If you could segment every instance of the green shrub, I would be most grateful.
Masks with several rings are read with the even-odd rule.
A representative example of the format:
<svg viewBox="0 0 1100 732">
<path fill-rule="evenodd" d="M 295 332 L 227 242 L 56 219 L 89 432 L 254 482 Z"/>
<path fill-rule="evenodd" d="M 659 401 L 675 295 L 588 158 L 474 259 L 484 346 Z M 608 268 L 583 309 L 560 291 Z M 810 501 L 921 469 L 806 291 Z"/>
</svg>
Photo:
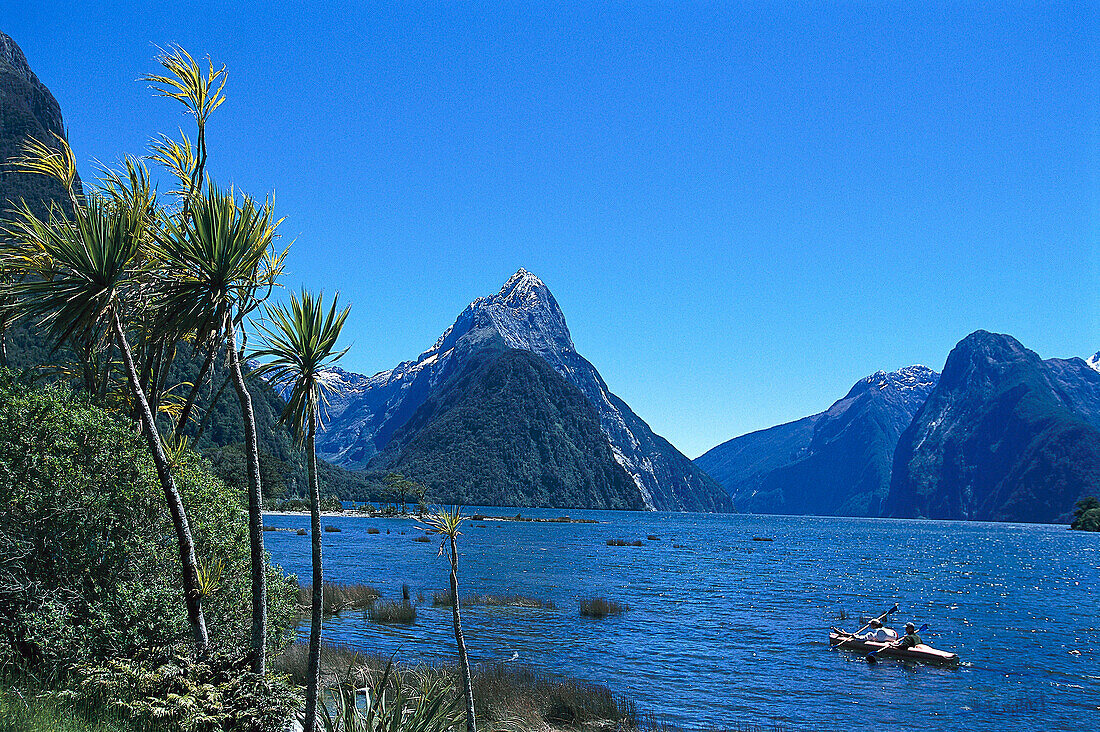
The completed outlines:
<svg viewBox="0 0 1100 732">
<path fill-rule="evenodd" d="M 76 683 L 73 689 L 61 694 L 79 705 L 94 705 L 125 721 L 155 723 L 155 728 L 167 732 L 213 732 L 217 730 L 246 730 L 250 732 L 281 732 L 286 726 L 290 713 L 302 704 L 298 691 L 284 676 L 263 677 L 249 671 L 248 659 L 213 654 L 201 660 L 194 660 L 188 651 L 162 650 L 139 653 L 135 658 L 109 660 L 105 663 L 80 665 L 75 668 Z"/>
<path fill-rule="evenodd" d="M 322 732 L 374 732 L 378 730 L 399 730 L 403 732 L 445 732 L 459 729 L 465 720 L 464 699 L 448 676 L 430 670 L 401 672 L 391 661 L 380 674 L 364 667 L 323 697 L 321 724 Z M 358 702 L 362 695 L 363 703 Z"/>
<path fill-rule="evenodd" d="M 67 665 L 131 655 L 139 649 L 168 644 L 188 635 L 177 546 L 166 503 L 144 440 L 128 423 L 56 387 L 35 390 L 14 380 L 6 371 L 0 373 L 0 546 L 0 665 L 63 676 Z M 248 611 L 250 582 L 248 530 L 241 496 L 212 476 L 204 459 L 185 452 L 174 472 L 187 507 L 200 567 L 211 568 L 220 560 L 222 571 L 203 602 L 213 644 L 243 648 L 251 623 Z M 291 637 L 296 587 L 279 569 L 269 566 L 268 591 L 271 645 L 282 645 Z"/>
</svg>

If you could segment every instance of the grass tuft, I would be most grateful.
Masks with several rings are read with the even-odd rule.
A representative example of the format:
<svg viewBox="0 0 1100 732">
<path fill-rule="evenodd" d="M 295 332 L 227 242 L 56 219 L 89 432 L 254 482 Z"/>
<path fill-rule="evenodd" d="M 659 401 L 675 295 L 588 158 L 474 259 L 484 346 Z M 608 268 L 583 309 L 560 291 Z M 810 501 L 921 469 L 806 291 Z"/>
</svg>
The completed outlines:
<svg viewBox="0 0 1100 732">
<path fill-rule="evenodd" d="M 628 605 L 612 600 L 596 597 L 590 598 L 582 598 L 580 601 L 580 613 L 582 616 L 600 619 L 615 615 L 621 614 L 629 609 Z"/>
<path fill-rule="evenodd" d="M 416 616 L 416 607 L 405 601 L 400 602 L 394 601 L 377 602 L 369 607 L 367 613 L 370 620 L 377 623 L 386 624 L 411 624 L 415 622 Z"/>
<path fill-rule="evenodd" d="M 325 616 L 332 616 L 346 610 L 360 610 L 368 608 L 380 598 L 381 594 L 376 588 L 363 584 L 343 584 L 331 582 L 325 582 L 323 586 L 323 600 L 322 611 Z M 307 613 L 312 604 L 312 585 L 299 585 L 299 606 Z"/>
<path fill-rule="evenodd" d="M 490 594 L 475 594 L 460 598 L 463 606 L 509 607 L 539 609 L 556 609 L 552 601 L 515 594 L 496 595 Z M 437 607 L 449 607 L 453 605 L 449 591 L 439 591 L 432 594 L 432 606 Z"/>
</svg>

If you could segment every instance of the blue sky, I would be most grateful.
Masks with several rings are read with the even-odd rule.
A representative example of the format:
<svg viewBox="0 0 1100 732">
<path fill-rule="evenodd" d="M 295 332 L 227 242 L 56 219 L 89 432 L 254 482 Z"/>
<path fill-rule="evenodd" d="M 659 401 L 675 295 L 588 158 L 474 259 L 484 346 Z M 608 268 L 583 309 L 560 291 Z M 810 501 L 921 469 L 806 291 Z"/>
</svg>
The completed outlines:
<svg viewBox="0 0 1100 732">
<path fill-rule="evenodd" d="M 212 174 L 257 196 L 274 193 L 284 236 L 295 239 L 285 284 L 340 292 L 353 303 L 346 367 L 371 374 L 427 349 L 471 299 L 494 292 L 521 265 L 541 276 L 560 301 L 578 349 L 637 413 L 691 457 L 728 438 L 824 409 L 865 374 L 921 362 L 939 370 L 954 343 L 977 328 L 1010 333 L 1045 357 L 1086 356 L 1100 349 L 1100 5 L 1019 4 L 997 9 L 926 3 L 710 3 L 490 4 L 412 4 L 402 9 L 369 4 L 236 3 L 208 11 L 170 3 L 6 3 L 1 22 L 59 101 L 85 177 L 93 175 L 93 162 L 142 152 L 150 136 L 188 124 L 171 102 L 153 98 L 138 78 L 154 69 L 155 46 L 176 43 L 229 67 L 228 100 L 210 122 Z"/>
</svg>

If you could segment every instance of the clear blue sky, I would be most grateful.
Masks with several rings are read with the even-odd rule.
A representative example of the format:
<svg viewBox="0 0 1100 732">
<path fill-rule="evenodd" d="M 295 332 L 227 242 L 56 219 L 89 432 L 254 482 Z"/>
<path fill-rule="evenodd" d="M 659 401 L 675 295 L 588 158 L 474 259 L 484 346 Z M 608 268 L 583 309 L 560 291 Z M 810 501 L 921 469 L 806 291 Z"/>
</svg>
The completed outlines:
<svg viewBox="0 0 1100 732">
<path fill-rule="evenodd" d="M 178 43 L 229 67 L 228 100 L 211 121 L 212 173 L 256 195 L 274 192 L 285 235 L 296 239 L 285 283 L 340 292 L 353 303 L 346 367 L 370 374 L 426 349 L 472 298 L 494 292 L 521 265 L 543 277 L 562 305 L 578 348 L 639 415 L 691 457 L 730 437 L 819 411 L 867 373 L 921 362 L 939 370 L 953 344 L 977 328 L 1011 333 L 1045 357 L 1087 356 L 1100 348 L 1100 7 L 1093 3 L 1013 5 L 1010 9 L 959 8 L 980 3 L 676 4 L 606 3 L 583 5 L 449 3 L 398 10 L 373 4 L 221 3 L 216 13 L 168 2 L 20 3 L 4 0 L 0 20 L 61 104 L 84 177 L 93 174 L 91 160 L 141 152 L 151 134 L 187 124 L 172 102 L 153 98 L 138 78 L 153 69 L 154 44 Z"/>
</svg>

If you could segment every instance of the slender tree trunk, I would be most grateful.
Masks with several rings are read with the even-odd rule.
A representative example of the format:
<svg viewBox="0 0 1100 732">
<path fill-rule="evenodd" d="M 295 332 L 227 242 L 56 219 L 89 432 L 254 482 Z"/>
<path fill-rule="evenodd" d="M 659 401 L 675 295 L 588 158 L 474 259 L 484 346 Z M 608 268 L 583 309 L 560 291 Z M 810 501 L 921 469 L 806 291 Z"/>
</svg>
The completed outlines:
<svg viewBox="0 0 1100 732">
<path fill-rule="evenodd" d="M 259 448 L 252 400 L 244 379 L 236 346 L 235 329 L 228 315 L 226 319 L 230 366 L 234 384 L 240 404 L 245 435 L 245 447 L 248 478 L 248 505 L 251 558 L 252 624 L 251 637 L 252 669 L 254 673 L 264 675 L 267 635 L 266 584 L 266 573 L 264 543 L 262 527 L 262 488 L 258 454 Z"/>
<path fill-rule="evenodd" d="M 182 435 L 192 412 L 200 389 L 212 367 L 220 338 L 215 334 L 203 364 L 190 392 L 177 424 L 175 432 L 177 436 Z"/>
<path fill-rule="evenodd" d="M 117 313 L 112 313 L 112 323 L 115 337 L 122 355 L 130 385 L 135 397 L 147 440 L 165 496 L 176 533 L 183 578 L 184 598 L 198 653 L 202 655 L 208 651 L 209 641 L 201 601 L 197 563 L 192 535 L 184 506 L 171 474 L 152 412 L 142 389 L 126 337 Z"/>
<path fill-rule="evenodd" d="M 460 606 L 457 575 L 458 565 L 458 559 L 456 539 L 454 534 L 450 535 L 451 565 L 450 584 L 452 599 L 452 608 L 454 631 L 460 659 L 460 671 L 462 678 L 466 706 L 467 732 L 476 732 L 474 701 L 472 687 L 472 679 L 468 656 L 461 625 Z"/>
<path fill-rule="evenodd" d="M 0 365 L 6 368 L 8 364 L 6 342 L 6 330 L 4 331 L 0 331 Z"/>
<path fill-rule="evenodd" d="M 312 609 L 308 664 L 308 680 L 306 692 L 306 705 L 303 732 L 314 732 L 316 725 L 316 718 L 320 681 L 320 649 L 322 622 L 323 592 L 323 581 L 320 516 L 320 497 L 315 446 L 316 416 L 311 413 L 308 431 L 308 475 L 310 486 L 312 557 Z"/>
</svg>

